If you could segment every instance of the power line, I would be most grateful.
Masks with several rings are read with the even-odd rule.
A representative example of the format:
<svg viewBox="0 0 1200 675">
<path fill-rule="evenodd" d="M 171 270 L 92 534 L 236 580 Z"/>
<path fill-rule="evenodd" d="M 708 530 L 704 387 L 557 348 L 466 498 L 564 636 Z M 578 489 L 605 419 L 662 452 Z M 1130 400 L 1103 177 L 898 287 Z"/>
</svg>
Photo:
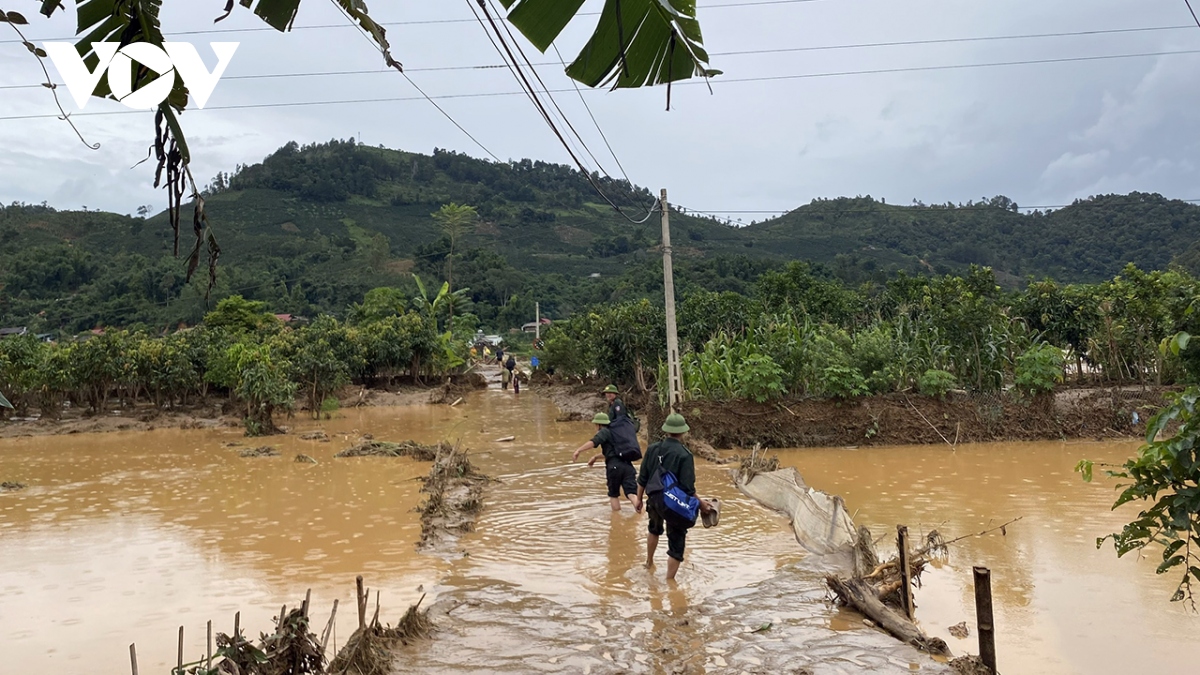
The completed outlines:
<svg viewBox="0 0 1200 675">
<path fill-rule="evenodd" d="M 706 10 L 717 9 L 735 9 L 746 7 L 805 4 L 825 0 L 764 0 L 739 3 L 722 3 L 707 5 L 699 5 L 698 9 Z M 221 28 L 163 32 L 167 36 L 266 32 L 279 33 L 274 27 L 265 26 L 247 28 Z M 421 26 L 450 24 L 473 23 L 474 19 L 462 18 L 454 19 L 408 20 L 388 22 L 376 22 L 384 27 L 407 26 Z M 342 23 L 335 24 L 317 24 L 290 27 L 288 32 L 300 30 L 329 29 L 344 29 L 352 26 Z M 52 38 L 42 41 L 68 41 L 78 39 L 78 35 L 58 38 Z M 575 15 L 579 17 L 600 16 L 601 12 L 582 12 Z M 22 40 L 0 40 L 0 44 L 20 44 Z"/>
<path fill-rule="evenodd" d="M 556 125 L 550 112 L 540 99 L 537 90 L 526 76 L 520 64 L 488 8 L 490 0 L 477 0 L 482 17 L 475 10 L 470 0 L 466 0 L 479 23 L 502 58 L 516 77 L 523 90 L 585 178 L 598 195 L 617 213 L 634 224 L 641 224 L 650 218 L 655 211 L 649 210 L 644 218 L 636 220 L 627 215 L 606 193 L 579 158 L 562 132 Z M 553 98 L 551 91 L 544 83 L 505 23 L 506 32 L 547 97 L 587 153 L 599 167 L 603 170 L 595 156 Z"/>
<path fill-rule="evenodd" d="M 973 36 L 969 37 L 828 45 L 714 52 L 710 56 L 721 57 L 859 49 L 998 41 L 1126 34 L 1195 29 L 1194 25 L 1173 25 L 1130 28 L 992 36 Z M 306 77 L 366 75 L 386 73 L 388 69 L 358 69 L 338 71 L 238 75 L 222 76 L 222 81 Z M 507 68 L 506 64 L 480 64 L 476 65 L 419 67 L 405 68 L 405 72 L 444 72 L 497 69 Z M 542 62 L 531 64 L 537 67 L 565 67 L 565 63 L 559 54 L 559 62 Z M 44 87 L 43 83 L 23 85 L 2 85 L 0 90 Z"/>
<path fill-rule="evenodd" d="M 956 64 L 796 74 L 741 78 L 712 79 L 714 85 L 771 81 L 919 72 L 929 72 L 983 68 L 1070 63 L 1200 54 L 1200 49 L 1122 54 L 965 64 Z M 242 104 L 219 106 L 208 106 L 203 110 L 231 110 L 298 107 L 350 104 L 388 103 L 427 99 L 420 97 L 382 97 L 382 98 Z M 434 95 L 427 98 L 437 100 L 518 96 L 527 95 L 524 91 L 509 91 Z M 72 117 L 137 114 L 143 111 L 127 110 L 115 110 L 99 112 L 73 112 Z M 36 114 L 1 116 L 0 121 L 59 118 L 57 114 Z M 696 81 L 677 82 L 675 86 L 701 85 L 709 83 Z M 552 89 L 552 93 L 570 92 L 570 89 Z M 596 90 L 587 90 L 594 93 L 604 93 Z"/>
</svg>

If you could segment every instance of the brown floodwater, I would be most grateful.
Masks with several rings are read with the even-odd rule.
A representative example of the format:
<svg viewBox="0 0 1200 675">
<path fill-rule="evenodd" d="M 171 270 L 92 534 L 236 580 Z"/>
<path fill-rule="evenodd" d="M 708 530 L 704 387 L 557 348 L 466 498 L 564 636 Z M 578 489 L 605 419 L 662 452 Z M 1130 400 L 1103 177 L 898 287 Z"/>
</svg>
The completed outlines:
<svg viewBox="0 0 1200 675">
<path fill-rule="evenodd" d="M 141 672 L 165 672 L 174 661 L 177 626 L 185 625 L 188 660 L 202 655 L 206 620 L 228 633 L 236 610 L 252 635 L 265 628 L 283 603 L 293 607 L 312 588 L 315 623 L 323 624 L 334 598 L 340 599 L 337 644 L 354 628 L 353 583 L 357 573 L 382 594 L 383 619 L 392 622 L 424 593 L 440 615 L 438 636 L 400 652 L 404 672 L 521 672 L 656 673 L 789 672 L 805 665 L 822 672 L 940 672 L 944 666 L 863 625 L 860 619 L 827 603 L 820 567 L 803 555 L 784 520 L 736 492 L 725 468 L 698 462 L 698 489 L 724 501 L 720 527 L 693 530 L 678 585 L 664 582 L 662 561 L 653 574 L 642 567 L 645 521 L 628 510 L 610 514 L 601 470 L 570 463 L 570 454 L 594 429 L 586 423 L 557 423 L 554 405 L 533 395 L 492 391 L 474 393 L 460 406 L 346 409 L 330 421 L 292 420 L 297 430 L 324 428 L 333 442 L 300 441 L 295 435 L 245 440 L 237 430 L 166 430 L 0 439 L 0 479 L 26 482 L 30 488 L 0 498 L 0 673 L 128 672 L 128 644 L 137 642 Z M 858 521 L 886 534 L 900 521 L 919 533 L 936 526 L 947 538 L 1023 515 L 1007 532 L 958 544 L 947 562 L 928 572 L 917 595 L 919 621 L 961 653 L 974 645 L 948 636 L 946 626 L 971 618 L 970 565 L 990 565 L 996 594 L 1001 666 L 1009 673 L 1089 673 L 1167 670 L 1178 659 L 1198 658 L 1197 620 L 1167 600 L 1173 587 L 1148 560 L 1116 560 L 1110 550 L 1095 551 L 1094 539 L 1120 525 L 1121 514 L 1110 514 L 1111 485 L 1084 485 L 1070 469 L 1080 457 L 1117 462 L 1137 444 L 1044 444 L 969 446 L 785 451 L 781 457 L 815 486 L 844 496 Z M 420 482 L 429 465 L 407 459 L 332 458 L 363 432 L 382 440 L 461 438 L 481 471 L 493 477 L 475 532 L 461 538 L 457 555 L 418 554 Z M 230 442 L 276 445 L 282 457 L 242 459 Z M 316 466 L 292 461 L 299 451 L 318 459 Z"/>
</svg>

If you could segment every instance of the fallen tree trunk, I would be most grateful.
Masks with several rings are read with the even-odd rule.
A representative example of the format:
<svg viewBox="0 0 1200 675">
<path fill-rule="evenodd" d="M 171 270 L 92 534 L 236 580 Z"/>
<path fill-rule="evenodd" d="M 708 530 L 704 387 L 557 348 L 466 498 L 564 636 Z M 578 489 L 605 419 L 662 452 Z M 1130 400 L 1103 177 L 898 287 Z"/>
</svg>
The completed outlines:
<svg viewBox="0 0 1200 675">
<path fill-rule="evenodd" d="M 879 598 L 880 591 L 868 581 L 863 578 L 843 579 L 834 575 L 830 575 L 825 578 L 829 587 L 843 603 L 858 611 L 888 633 L 904 642 L 921 650 L 936 655 L 947 656 L 951 654 L 947 644 L 939 638 L 928 636 L 911 621 L 898 612 L 883 603 Z"/>
</svg>

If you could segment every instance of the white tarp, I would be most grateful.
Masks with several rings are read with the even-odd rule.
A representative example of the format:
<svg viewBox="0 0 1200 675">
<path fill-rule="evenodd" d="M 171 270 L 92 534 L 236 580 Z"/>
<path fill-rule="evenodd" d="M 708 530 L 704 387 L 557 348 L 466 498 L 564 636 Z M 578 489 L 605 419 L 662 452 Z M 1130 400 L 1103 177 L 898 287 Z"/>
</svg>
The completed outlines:
<svg viewBox="0 0 1200 675">
<path fill-rule="evenodd" d="M 807 486 L 798 472 L 792 467 L 771 472 L 757 473 L 748 482 L 740 471 L 734 471 L 734 479 L 740 491 L 770 508 L 789 515 L 796 539 L 801 546 L 814 555 L 829 556 L 853 553 L 856 537 L 856 528 L 841 498 Z"/>
</svg>

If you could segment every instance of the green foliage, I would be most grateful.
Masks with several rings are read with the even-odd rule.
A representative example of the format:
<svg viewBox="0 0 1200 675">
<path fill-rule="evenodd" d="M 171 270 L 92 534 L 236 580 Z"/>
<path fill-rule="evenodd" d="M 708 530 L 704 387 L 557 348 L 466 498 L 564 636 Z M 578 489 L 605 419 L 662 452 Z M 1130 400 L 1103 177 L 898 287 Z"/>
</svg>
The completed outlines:
<svg viewBox="0 0 1200 675">
<path fill-rule="evenodd" d="M 953 374 L 943 370 L 930 369 L 925 371 L 918 381 L 917 386 L 920 393 L 926 396 L 935 397 L 940 399 L 944 399 L 947 393 L 955 387 L 957 383 Z"/>
<path fill-rule="evenodd" d="M 1162 547 L 1161 563 L 1155 571 L 1159 574 L 1181 570 L 1182 576 L 1171 601 L 1188 600 L 1195 607 L 1192 582 L 1200 582 L 1200 486 L 1200 417 L 1197 413 L 1197 404 L 1200 400 L 1200 388 L 1193 386 L 1178 394 L 1170 395 L 1169 405 L 1152 418 L 1147 428 L 1146 441 L 1137 454 L 1115 470 L 1106 471 L 1109 476 L 1126 481 L 1113 509 L 1132 502 L 1144 504 L 1136 519 L 1125 525 L 1121 531 L 1097 539 L 1098 549 L 1110 538 L 1118 556 L 1152 547 Z M 1084 460 L 1076 468 L 1086 480 L 1091 481 L 1094 463 Z M 1175 434 L 1162 440 L 1155 439 L 1172 424 L 1179 424 Z"/>
<path fill-rule="evenodd" d="M 712 399 L 748 399 L 762 402 L 782 396 L 786 393 L 783 383 L 783 370 L 768 356 L 757 351 L 755 343 L 744 340 L 736 340 L 722 332 L 707 341 L 701 351 L 681 355 L 681 372 L 685 388 L 690 397 Z M 665 382 L 667 375 L 664 362 L 659 369 L 658 382 Z"/>
<path fill-rule="evenodd" d="M 267 312 L 267 306 L 265 302 L 247 300 L 240 295 L 233 295 L 219 301 L 214 311 L 210 312 L 204 316 L 204 325 L 210 328 L 224 330 L 234 334 L 256 331 L 279 322 L 274 316 Z"/>
<path fill-rule="evenodd" d="M 1063 381 L 1064 361 L 1062 350 L 1052 345 L 1043 343 L 1031 347 L 1016 358 L 1014 383 L 1019 390 L 1029 396 L 1052 391 L 1055 385 Z"/>
</svg>

